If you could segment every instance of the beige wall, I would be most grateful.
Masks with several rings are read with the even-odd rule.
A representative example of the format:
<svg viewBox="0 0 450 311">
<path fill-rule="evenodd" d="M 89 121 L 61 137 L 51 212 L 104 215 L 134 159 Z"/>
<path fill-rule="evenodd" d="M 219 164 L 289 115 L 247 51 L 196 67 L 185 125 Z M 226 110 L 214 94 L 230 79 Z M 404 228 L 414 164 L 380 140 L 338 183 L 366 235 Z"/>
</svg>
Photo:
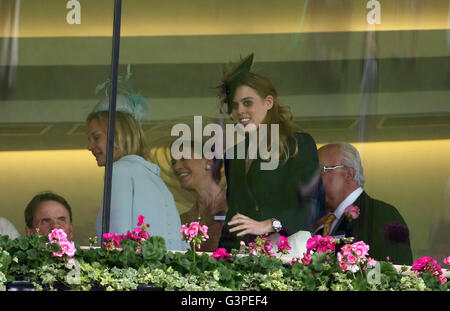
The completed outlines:
<svg viewBox="0 0 450 311">
<path fill-rule="evenodd" d="M 25 234 L 24 211 L 25 207 L 34 195 L 45 190 L 50 190 L 66 198 L 73 210 L 74 234 L 74 240 L 79 243 L 86 244 L 90 236 L 95 236 L 95 218 L 102 199 L 103 187 L 103 169 L 97 167 L 95 161 L 87 150 L 66 150 L 62 151 L 40 151 L 0 152 L 0 170 L 3 176 L 0 180 L 0 215 L 9 219 L 16 227 L 21 234 Z"/>
<path fill-rule="evenodd" d="M 429 236 L 431 223 L 440 218 L 446 210 L 450 209 L 446 188 L 450 178 L 450 169 L 448 162 L 450 155 L 450 140 L 431 140 L 429 141 L 406 141 L 354 144 L 361 154 L 366 181 L 365 189 L 370 196 L 394 205 L 402 215 L 409 226 L 414 257 L 429 255 Z"/>
<path fill-rule="evenodd" d="M 368 1 L 342 0 L 337 1 L 319 0 L 285 0 L 281 1 L 265 0 L 231 0 L 227 1 L 213 0 L 174 0 L 168 1 L 144 0 L 123 0 L 122 13 L 123 19 L 121 32 L 123 36 L 152 36 L 208 34 L 279 33 L 354 31 L 363 31 L 369 29 L 375 29 L 380 31 L 422 29 L 446 29 L 448 25 L 448 0 L 423 1 L 411 0 L 381 1 L 381 25 L 367 25 L 366 16 L 370 9 L 365 9 Z M 18 35 L 22 37 L 51 37 L 110 36 L 114 9 L 114 1 L 110 0 L 81 1 L 81 24 L 75 26 L 67 24 L 65 17 L 69 11 L 62 0 L 21 0 L 21 18 Z M 174 10 L 178 13 L 174 19 Z M 4 17 L 0 11 L 0 18 Z"/>
</svg>

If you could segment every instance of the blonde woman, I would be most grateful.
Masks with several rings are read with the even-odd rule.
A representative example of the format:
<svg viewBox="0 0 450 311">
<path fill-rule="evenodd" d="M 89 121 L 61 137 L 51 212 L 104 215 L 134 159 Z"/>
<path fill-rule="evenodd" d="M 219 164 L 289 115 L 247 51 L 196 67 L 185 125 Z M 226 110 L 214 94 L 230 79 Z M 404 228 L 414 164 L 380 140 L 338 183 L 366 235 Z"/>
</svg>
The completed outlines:
<svg viewBox="0 0 450 311">
<path fill-rule="evenodd" d="M 138 215 L 143 215 L 150 226 L 149 231 L 150 235 L 161 236 L 165 239 L 167 248 L 171 250 L 186 250 L 187 246 L 179 232 L 181 225 L 179 214 L 172 195 L 160 176 L 160 168 L 155 164 L 148 161 L 148 149 L 143 131 L 139 121 L 141 117 L 143 99 L 133 94 L 117 95 L 116 104 L 117 108 L 115 126 L 114 157 L 112 181 L 111 198 L 110 232 L 115 232 L 123 234 L 134 229 L 138 219 Z M 95 158 L 98 166 L 106 166 L 107 132 L 109 116 L 108 106 L 108 97 L 96 106 L 93 111 L 87 118 L 89 150 Z M 102 210 L 99 211 L 96 224 L 97 236 L 101 239 L 102 221 Z"/>
</svg>

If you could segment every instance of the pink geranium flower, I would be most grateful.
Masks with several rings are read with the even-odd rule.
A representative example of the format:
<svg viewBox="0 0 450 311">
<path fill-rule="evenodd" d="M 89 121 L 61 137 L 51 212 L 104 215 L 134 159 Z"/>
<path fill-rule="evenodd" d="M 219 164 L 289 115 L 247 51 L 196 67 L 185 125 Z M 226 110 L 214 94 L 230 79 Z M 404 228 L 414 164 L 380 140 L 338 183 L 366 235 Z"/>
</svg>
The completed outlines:
<svg viewBox="0 0 450 311">
<path fill-rule="evenodd" d="M 121 234 L 120 237 L 115 231 L 113 234 L 109 233 L 103 233 L 104 244 L 108 250 L 113 250 L 116 248 L 120 247 L 121 241 L 126 240 L 132 240 L 138 242 L 139 244 L 151 237 L 146 230 L 151 226 L 148 224 L 144 224 L 145 220 L 145 217 L 139 214 L 138 219 L 137 227 L 134 228 L 133 231 L 129 231 L 125 234 Z M 138 250 L 140 249 L 138 245 Z"/>
<path fill-rule="evenodd" d="M 377 262 L 370 258 L 371 257 L 367 258 L 370 247 L 362 241 L 357 242 L 352 244 L 346 244 L 342 246 L 340 251 L 337 255 L 337 259 L 342 270 L 347 271 L 355 272 L 359 271 L 361 266 L 364 271 L 367 267 L 367 263 L 374 268 Z"/>
<path fill-rule="evenodd" d="M 417 271 L 415 272 L 419 274 L 422 273 L 426 271 L 431 273 L 434 275 L 440 275 L 442 274 L 441 265 L 437 264 L 437 261 L 429 256 L 425 256 L 416 260 L 413 264 L 411 268 L 412 271 Z"/>
<path fill-rule="evenodd" d="M 322 237 L 321 235 L 317 235 L 307 240 L 307 252 L 313 251 L 326 252 L 329 250 L 335 250 L 335 247 L 336 243 L 330 241 L 334 238 L 332 236 Z"/>
<path fill-rule="evenodd" d="M 350 264 L 356 264 L 357 260 L 357 257 L 352 254 L 349 254 L 347 257 L 347 262 Z"/>
<path fill-rule="evenodd" d="M 205 225 L 201 226 L 198 222 L 192 222 L 188 225 L 189 224 L 183 224 L 179 232 L 183 234 L 183 240 L 187 241 L 193 245 L 195 247 L 199 247 L 202 242 L 209 238 L 208 233 L 207 235 L 208 229 L 209 228 Z"/>
<path fill-rule="evenodd" d="M 368 259 L 368 263 L 371 267 L 375 267 L 377 263 L 377 261 L 369 257 Z"/>
<path fill-rule="evenodd" d="M 288 241 L 288 240 L 289 239 L 284 236 L 280 236 L 278 241 L 276 242 L 278 249 L 277 253 L 278 252 L 285 254 L 288 254 L 291 249 L 291 247 Z"/>
<path fill-rule="evenodd" d="M 304 253 L 303 255 L 303 259 L 302 257 L 301 261 L 303 264 L 304 265 L 309 265 L 311 261 L 312 255 L 310 254 Z"/>
<path fill-rule="evenodd" d="M 54 229 L 49 233 L 48 237 L 50 241 L 53 240 L 62 240 L 67 239 L 67 236 L 64 230 L 62 229 Z"/>
<path fill-rule="evenodd" d="M 228 253 L 227 253 L 225 248 L 217 248 L 215 252 L 212 255 L 213 258 L 217 260 L 220 259 L 229 260 L 231 257 L 232 256 Z"/>
<path fill-rule="evenodd" d="M 436 260 L 428 256 L 424 256 L 416 260 L 413 264 L 411 268 L 411 270 L 416 272 L 418 276 L 419 275 L 424 272 L 428 272 L 435 276 L 435 277 L 443 283 L 447 282 L 447 279 L 444 277 L 442 277 L 442 271 L 441 266 L 439 263 L 438 265 Z"/>
<path fill-rule="evenodd" d="M 317 252 L 321 252 L 326 253 L 330 250 L 334 253 L 336 245 L 336 244 L 337 243 L 332 241 L 333 237 L 332 236 L 322 237 L 321 235 L 317 235 L 313 237 L 308 239 L 307 244 L 307 251 L 304 255 L 301 261 L 304 265 L 308 265 L 310 263 L 311 259 L 312 253 Z M 328 259 L 328 254 L 326 260 L 327 261 Z"/>
<path fill-rule="evenodd" d="M 241 243 L 242 251 L 245 253 L 251 254 L 257 256 L 257 255 L 262 256 L 275 257 L 275 255 L 272 249 L 273 249 L 273 244 L 267 236 L 267 234 L 265 235 L 261 235 L 257 236 L 253 242 L 248 243 L 248 247 L 242 240 Z"/>
<path fill-rule="evenodd" d="M 52 252 L 51 255 L 53 257 L 64 257 L 64 255 L 68 256 L 69 257 L 73 257 L 76 251 L 75 244 L 67 239 L 67 236 L 63 229 L 53 229 L 48 235 L 49 243 L 56 243 L 61 247 L 60 251 L 56 252 Z"/>
<path fill-rule="evenodd" d="M 67 241 L 69 240 L 63 240 L 65 241 L 60 241 L 59 245 L 61 246 L 61 251 L 63 254 L 67 254 L 69 257 L 73 257 L 76 251 L 76 249 L 73 242 Z"/>
<path fill-rule="evenodd" d="M 444 258 L 443 262 L 447 265 L 450 265 L 450 256 L 445 258 Z"/>
<path fill-rule="evenodd" d="M 367 255 L 370 248 L 369 245 L 368 245 L 361 241 L 359 241 L 357 242 L 352 244 L 352 250 L 361 258 L 365 257 Z"/>
<path fill-rule="evenodd" d="M 343 261 L 339 261 L 339 265 L 340 267 L 343 271 L 347 271 L 348 269 L 347 264 Z"/>
<path fill-rule="evenodd" d="M 139 215 L 138 217 L 138 221 L 137 226 L 139 227 L 143 225 L 145 221 L 145 217 L 143 215 Z"/>
<path fill-rule="evenodd" d="M 315 238 L 320 236 L 321 235 L 316 235 L 315 237 L 308 239 L 307 244 L 307 248 L 308 252 L 312 250 L 315 250 L 317 248 L 318 244 L 317 240 L 319 239 Z"/>
<path fill-rule="evenodd" d="M 351 220 L 357 219 L 358 218 L 360 213 L 360 209 L 356 206 L 355 205 L 351 205 L 347 207 L 344 212 L 345 216 Z"/>
</svg>

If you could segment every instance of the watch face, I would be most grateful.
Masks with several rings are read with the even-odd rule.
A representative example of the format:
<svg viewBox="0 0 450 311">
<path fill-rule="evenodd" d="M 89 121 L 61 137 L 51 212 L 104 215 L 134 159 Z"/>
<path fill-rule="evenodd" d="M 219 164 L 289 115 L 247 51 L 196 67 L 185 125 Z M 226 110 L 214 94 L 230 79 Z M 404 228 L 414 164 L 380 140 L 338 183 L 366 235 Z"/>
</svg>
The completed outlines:
<svg viewBox="0 0 450 311">
<path fill-rule="evenodd" d="M 281 225 L 280 221 L 276 220 L 274 221 L 273 221 L 272 225 L 274 229 L 278 230 L 281 229 L 282 226 Z"/>
</svg>

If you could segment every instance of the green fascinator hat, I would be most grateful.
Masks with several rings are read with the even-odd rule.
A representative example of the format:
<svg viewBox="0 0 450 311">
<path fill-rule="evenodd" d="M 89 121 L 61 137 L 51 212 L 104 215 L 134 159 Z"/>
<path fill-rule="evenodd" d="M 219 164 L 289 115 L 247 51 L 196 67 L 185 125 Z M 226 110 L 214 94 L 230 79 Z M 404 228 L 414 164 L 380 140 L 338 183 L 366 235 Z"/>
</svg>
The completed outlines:
<svg viewBox="0 0 450 311">
<path fill-rule="evenodd" d="M 217 88 L 219 88 L 219 96 L 221 103 L 221 111 L 229 114 L 232 110 L 232 102 L 236 88 L 243 84 L 247 77 L 250 71 L 253 62 L 253 58 L 254 54 L 252 53 L 241 60 L 233 66 L 232 65 L 231 69 L 225 72 L 222 78 L 221 85 Z"/>
</svg>

